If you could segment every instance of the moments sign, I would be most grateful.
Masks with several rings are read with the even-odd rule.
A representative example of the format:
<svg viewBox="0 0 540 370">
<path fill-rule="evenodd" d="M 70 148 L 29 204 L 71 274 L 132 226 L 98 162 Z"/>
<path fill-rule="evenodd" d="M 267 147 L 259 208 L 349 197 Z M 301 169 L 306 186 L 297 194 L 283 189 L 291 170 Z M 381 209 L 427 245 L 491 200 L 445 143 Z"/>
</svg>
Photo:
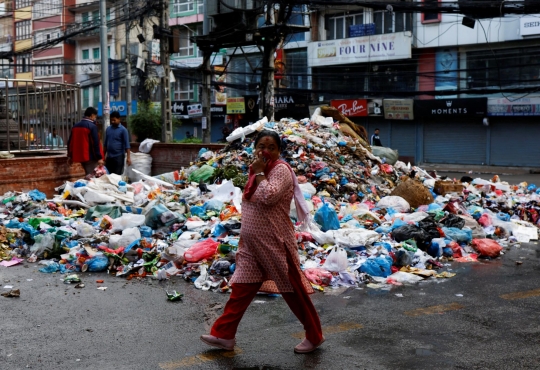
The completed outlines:
<svg viewBox="0 0 540 370">
<path fill-rule="evenodd" d="M 411 58 L 411 37 L 405 36 L 405 32 L 396 33 L 335 40 L 312 42 L 308 44 L 308 63 L 310 67 L 379 61 Z"/>
</svg>

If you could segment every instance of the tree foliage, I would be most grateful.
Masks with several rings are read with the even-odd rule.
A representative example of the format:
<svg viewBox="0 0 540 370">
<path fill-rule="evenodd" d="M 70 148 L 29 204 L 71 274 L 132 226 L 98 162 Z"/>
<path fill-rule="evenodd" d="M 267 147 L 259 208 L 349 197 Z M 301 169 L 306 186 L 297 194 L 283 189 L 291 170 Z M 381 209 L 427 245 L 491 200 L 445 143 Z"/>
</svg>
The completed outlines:
<svg viewBox="0 0 540 370">
<path fill-rule="evenodd" d="M 145 101 L 138 104 L 137 113 L 128 118 L 128 122 L 132 133 L 137 136 L 137 142 L 141 142 L 148 138 L 157 140 L 161 140 L 162 128 L 161 109 L 156 109 L 150 101 Z M 181 122 L 178 118 L 173 118 L 173 127 L 177 127 L 181 126 Z"/>
</svg>

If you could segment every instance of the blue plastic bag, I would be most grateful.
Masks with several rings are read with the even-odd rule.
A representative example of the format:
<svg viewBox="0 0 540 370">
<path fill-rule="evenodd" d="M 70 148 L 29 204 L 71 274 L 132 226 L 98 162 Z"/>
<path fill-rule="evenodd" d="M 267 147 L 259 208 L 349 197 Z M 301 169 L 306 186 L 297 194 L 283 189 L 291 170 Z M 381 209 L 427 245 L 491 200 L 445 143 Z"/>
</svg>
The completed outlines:
<svg viewBox="0 0 540 370">
<path fill-rule="evenodd" d="M 224 205 L 225 204 L 221 201 L 216 199 L 210 199 L 202 206 L 204 206 L 206 210 L 218 211 L 219 212 L 223 209 Z"/>
<path fill-rule="evenodd" d="M 40 234 L 39 231 L 35 230 L 32 226 L 27 223 L 22 223 L 21 225 L 20 223 L 20 228 L 25 231 L 29 233 L 33 240 L 36 235 Z"/>
<path fill-rule="evenodd" d="M 384 247 L 389 253 L 392 249 L 392 247 L 390 243 L 384 242 L 376 242 L 372 245 L 376 247 L 380 246 Z"/>
<path fill-rule="evenodd" d="M 360 266 L 360 271 L 367 274 L 371 276 L 383 277 L 387 277 L 392 274 L 391 269 L 392 263 L 392 259 L 388 256 L 379 256 L 373 259 L 368 259 L 365 263 Z"/>
<path fill-rule="evenodd" d="M 140 228 L 139 229 L 142 237 L 152 237 L 153 231 L 149 226 L 140 226 Z"/>
<path fill-rule="evenodd" d="M 212 235 L 216 237 L 223 234 L 223 233 L 227 231 L 225 227 L 221 224 L 217 224 L 215 227 L 213 232 Z"/>
<path fill-rule="evenodd" d="M 432 203 L 428 205 L 428 212 L 430 211 L 434 211 L 439 209 L 443 209 L 442 208 L 439 204 L 435 203 Z"/>
<path fill-rule="evenodd" d="M 88 271 L 95 272 L 105 271 L 107 268 L 109 262 L 107 257 L 104 255 L 97 255 L 86 261 L 85 262 L 86 265 L 88 265 Z"/>
<path fill-rule="evenodd" d="M 497 218 L 500 220 L 508 222 L 510 221 L 510 215 L 506 213 L 500 212 L 497 214 Z"/>
<path fill-rule="evenodd" d="M 407 225 L 408 225 L 408 223 L 400 219 L 395 219 L 395 220 L 391 227 L 391 230 L 393 230 L 400 227 Z"/>
<path fill-rule="evenodd" d="M 484 210 L 482 207 L 476 206 L 471 206 L 467 208 L 467 210 L 472 217 L 477 220 L 479 219 L 484 212 Z"/>
<path fill-rule="evenodd" d="M 314 216 L 314 220 L 321 226 L 321 230 L 325 232 L 329 230 L 338 230 L 340 227 L 339 221 L 336 212 L 331 208 L 330 208 L 326 202 L 323 202 L 323 206 L 318 209 Z"/>
<path fill-rule="evenodd" d="M 38 190 L 36 188 L 28 193 L 32 200 L 36 201 L 40 201 L 46 199 L 46 195 Z"/>
<path fill-rule="evenodd" d="M 204 206 L 192 206 L 190 209 L 191 214 L 195 216 L 202 217 L 206 217 L 206 211 Z"/>
<path fill-rule="evenodd" d="M 391 232 L 392 230 L 391 226 L 378 226 L 374 231 L 380 234 L 387 234 Z"/>
<path fill-rule="evenodd" d="M 464 243 L 469 244 L 472 240 L 472 230 L 468 229 L 461 229 L 452 227 L 446 228 L 448 227 L 443 227 L 442 229 L 447 239 L 453 240 L 459 243 Z"/>
<path fill-rule="evenodd" d="M 14 219 L 12 219 L 4 226 L 7 228 L 18 229 L 22 227 L 22 225 L 18 220 Z"/>
<path fill-rule="evenodd" d="M 201 148 L 198 154 L 198 157 L 200 157 L 209 150 L 205 148 Z"/>
<path fill-rule="evenodd" d="M 66 268 L 65 265 L 57 263 L 58 262 L 53 262 L 38 270 L 41 272 L 44 273 L 54 273 L 59 271 L 60 273 L 64 273 L 66 272 Z"/>
</svg>

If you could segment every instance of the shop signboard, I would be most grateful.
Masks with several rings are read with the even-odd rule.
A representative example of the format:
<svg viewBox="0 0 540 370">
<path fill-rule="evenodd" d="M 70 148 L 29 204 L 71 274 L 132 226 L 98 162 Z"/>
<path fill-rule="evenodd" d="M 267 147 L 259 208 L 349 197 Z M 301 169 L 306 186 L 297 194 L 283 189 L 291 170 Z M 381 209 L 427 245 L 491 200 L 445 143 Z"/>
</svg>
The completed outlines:
<svg viewBox="0 0 540 370">
<path fill-rule="evenodd" d="M 274 96 L 274 105 L 275 119 L 277 120 L 283 118 L 291 118 L 300 119 L 309 115 L 309 98 L 306 94 L 283 93 L 280 92 Z"/>
<path fill-rule="evenodd" d="M 488 116 L 540 116 L 540 98 L 524 98 L 511 101 L 505 98 L 489 98 L 487 104 Z"/>
<path fill-rule="evenodd" d="M 414 103 L 414 99 L 384 99 L 383 102 L 384 111 L 384 115 L 386 119 L 399 120 L 410 120 L 414 119 L 413 109 Z"/>
<path fill-rule="evenodd" d="M 454 117 L 452 118 L 463 117 L 485 117 L 487 113 L 487 98 L 469 98 L 465 99 L 444 99 L 422 100 L 414 100 L 414 111 L 416 117 L 433 118 Z"/>
<path fill-rule="evenodd" d="M 536 35 L 540 34 L 540 19 L 536 16 L 527 16 L 520 18 L 520 35 L 523 36 Z"/>
<path fill-rule="evenodd" d="M 244 114 L 245 112 L 245 102 L 244 97 L 228 97 L 227 100 L 227 114 Z"/>
<path fill-rule="evenodd" d="M 401 59 L 407 59 L 411 58 L 411 37 L 404 32 L 385 34 L 359 37 L 355 37 L 343 39 L 312 42 L 308 43 L 308 63 L 309 67 L 319 67 L 331 65 L 337 65 Z"/>
<path fill-rule="evenodd" d="M 331 106 L 336 108 L 343 114 L 347 117 L 355 117 L 368 116 L 368 103 L 366 99 L 342 99 L 338 100 L 331 100 Z"/>
</svg>

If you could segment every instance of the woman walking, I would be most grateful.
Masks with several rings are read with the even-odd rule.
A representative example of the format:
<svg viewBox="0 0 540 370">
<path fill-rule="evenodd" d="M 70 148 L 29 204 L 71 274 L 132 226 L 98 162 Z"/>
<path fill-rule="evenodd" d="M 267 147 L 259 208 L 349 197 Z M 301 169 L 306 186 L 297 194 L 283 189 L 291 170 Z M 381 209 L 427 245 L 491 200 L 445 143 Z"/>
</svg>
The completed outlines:
<svg viewBox="0 0 540 370">
<path fill-rule="evenodd" d="M 258 291 L 281 294 L 292 311 L 303 325 L 306 332 L 306 338 L 293 349 L 297 353 L 308 353 L 314 351 L 325 341 L 318 314 L 308 294 L 313 293 L 313 289 L 301 270 L 293 226 L 289 217 L 291 199 L 294 197 L 299 221 L 305 220 L 309 213 L 294 173 L 287 163 L 279 159 L 281 150 L 281 139 L 275 131 L 262 130 L 255 140 L 255 159 L 250 168 L 249 178 L 244 193 L 242 205 L 242 224 L 239 247 L 236 257 L 236 270 L 230 281 L 232 292 L 222 314 L 213 325 L 210 334 L 201 336 L 201 340 L 206 344 L 227 350 L 233 350 L 237 328 L 243 315 Z"/>
</svg>

